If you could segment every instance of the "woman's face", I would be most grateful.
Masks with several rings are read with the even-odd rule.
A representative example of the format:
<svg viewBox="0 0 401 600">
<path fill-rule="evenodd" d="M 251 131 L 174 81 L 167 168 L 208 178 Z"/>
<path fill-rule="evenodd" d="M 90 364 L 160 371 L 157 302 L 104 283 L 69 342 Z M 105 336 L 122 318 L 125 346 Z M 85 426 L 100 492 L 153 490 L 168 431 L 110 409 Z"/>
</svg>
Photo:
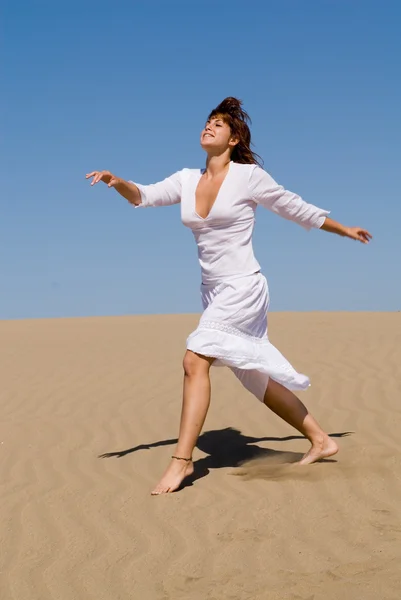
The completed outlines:
<svg viewBox="0 0 401 600">
<path fill-rule="evenodd" d="M 207 122 L 201 134 L 200 145 L 207 153 L 221 153 L 230 148 L 233 149 L 237 142 L 232 136 L 231 130 L 229 126 L 222 118 L 217 115 L 209 120 Z"/>
</svg>

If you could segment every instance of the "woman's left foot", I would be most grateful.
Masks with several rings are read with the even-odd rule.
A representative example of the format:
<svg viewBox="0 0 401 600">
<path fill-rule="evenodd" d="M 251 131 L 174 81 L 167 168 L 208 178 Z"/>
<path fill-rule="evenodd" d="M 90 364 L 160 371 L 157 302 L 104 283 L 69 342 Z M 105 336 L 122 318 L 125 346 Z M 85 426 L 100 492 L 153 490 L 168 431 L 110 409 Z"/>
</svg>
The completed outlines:
<svg viewBox="0 0 401 600">
<path fill-rule="evenodd" d="M 153 495 L 158 495 L 175 492 L 180 486 L 185 478 L 193 474 L 194 470 L 193 463 L 192 461 L 178 460 L 173 458 L 170 464 L 161 480 L 151 493 Z"/>
<path fill-rule="evenodd" d="M 317 440 L 312 442 L 312 446 L 308 452 L 304 456 L 298 464 L 304 465 L 311 464 L 334 455 L 338 452 L 339 449 L 337 443 L 328 436 L 324 436 L 321 440 Z"/>
</svg>

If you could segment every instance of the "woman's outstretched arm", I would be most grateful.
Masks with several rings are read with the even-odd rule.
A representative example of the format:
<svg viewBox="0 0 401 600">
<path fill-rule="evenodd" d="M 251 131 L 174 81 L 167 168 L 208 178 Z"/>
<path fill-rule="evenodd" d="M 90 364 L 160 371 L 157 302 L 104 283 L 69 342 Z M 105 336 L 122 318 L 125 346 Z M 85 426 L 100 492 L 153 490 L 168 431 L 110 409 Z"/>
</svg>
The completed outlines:
<svg viewBox="0 0 401 600">
<path fill-rule="evenodd" d="M 286 219 L 293 221 L 304 227 L 306 229 L 317 228 L 359 241 L 365 244 L 369 242 L 372 237 L 370 233 L 366 230 L 358 227 L 347 227 L 339 223 L 328 217 L 329 212 L 306 202 L 298 195 L 285 189 L 280 185 L 265 171 L 259 167 L 255 167 L 252 171 L 250 179 L 250 189 L 253 200 Z"/>
<path fill-rule="evenodd" d="M 155 184 L 144 185 L 131 181 L 127 181 L 117 177 L 108 171 L 94 171 L 86 175 L 87 180 L 93 176 L 92 185 L 102 181 L 110 187 L 114 187 L 116 191 L 129 201 L 129 202 L 137 207 L 148 207 L 167 206 L 179 203 L 181 200 L 181 180 L 182 174 L 185 170 L 174 174 Z"/>
</svg>

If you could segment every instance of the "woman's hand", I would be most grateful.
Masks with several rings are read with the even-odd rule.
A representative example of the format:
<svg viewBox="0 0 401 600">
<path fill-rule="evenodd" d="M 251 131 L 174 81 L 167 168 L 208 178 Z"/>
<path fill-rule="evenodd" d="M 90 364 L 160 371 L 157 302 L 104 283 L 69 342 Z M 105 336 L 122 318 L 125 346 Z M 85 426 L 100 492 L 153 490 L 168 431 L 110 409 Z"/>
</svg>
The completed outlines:
<svg viewBox="0 0 401 600">
<path fill-rule="evenodd" d="M 361 242 L 362 243 L 367 244 L 372 239 L 372 235 L 366 230 L 359 227 L 347 227 L 345 230 L 345 236 L 350 238 Z"/>
<path fill-rule="evenodd" d="M 110 187 L 114 187 L 123 181 L 108 171 L 104 170 L 102 171 L 94 171 L 86 175 L 86 179 L 93 177 L 91 184 L 92 186 L 98 182 L 102 181 Z"/>
<path fill-rule="evenodd" d="M 125 181 L 124 179 L 117 177 L 110 172 L 105 170 L 103 171 L 94 171 L 86 175 L 86 179 L 93 177 L 91 184 L 91 186 L 101 181 L 103 181 L 109 188 L 113 188 L 130 203 L 136 206 L 142 203 L 141 196 L 138 188 L 134 183 Z"/>
<path fill-rule="evenodd" d="M 347 227 L 336 221 L 328 217 L 326 217 L 321 227 L 321 229 L 341 236 L 348 237 L 355 240 L 365 244 L 369 243 L 370 239 L 372 239 L 372 235 L 366 230 L 359 227 Z"/>
</svg>

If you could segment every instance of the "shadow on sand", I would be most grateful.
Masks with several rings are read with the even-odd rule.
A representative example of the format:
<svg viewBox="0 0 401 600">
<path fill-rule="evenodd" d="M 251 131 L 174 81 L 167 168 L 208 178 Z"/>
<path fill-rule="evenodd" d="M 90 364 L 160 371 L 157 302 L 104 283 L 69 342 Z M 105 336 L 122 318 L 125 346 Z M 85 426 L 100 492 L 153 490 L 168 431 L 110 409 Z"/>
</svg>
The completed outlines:
<svg viewBox="0 0 401 600">
<path fill-rule="evenodd" d="M 207 455 L 194 462 L 194 474 L 186 479 L 180 489 L 191 485 L 197 480 L 207 475 L 210 469 L 216 469 L 226 467 L 237 467 L 249 461 L 265 458 L 274 458 L 274 463 L 289 464 L 299 461 L 302 457 L 302 453 L 268 449 L 255 445 L 260 442 L 282 442 L 305 439 L 302 435 L 279 437 L 252 437 L 244 435 L 237 429 L 229 427 L 224 429 L 206 431 L 199 437 L 196 447 Z M 170 446 L 177 443 L 177 438 L 154 442 L 149 444 L 141 444 L 128 449 L 101 454 L 98 458 L 121 458 L 133 452 L 164 446 Z M 354 432 L 342 432 L 340 433 L 331 433 L 330 436 L 334 438 L 342 438 L 350 435 Z M 325 459 L 320 462 L 337 462 L 333 459 Z"/>
</svg>

